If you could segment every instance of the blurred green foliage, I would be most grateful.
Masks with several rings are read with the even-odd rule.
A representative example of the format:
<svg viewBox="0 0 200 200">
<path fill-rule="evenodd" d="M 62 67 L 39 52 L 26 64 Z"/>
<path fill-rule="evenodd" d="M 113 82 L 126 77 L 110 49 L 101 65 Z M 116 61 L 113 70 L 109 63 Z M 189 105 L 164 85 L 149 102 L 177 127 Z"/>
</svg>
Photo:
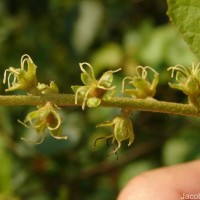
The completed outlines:
<svg viewBox="0 0 200 200">
<path fill-rule="evenodd" d="M 116 74 L 114 80 L 120 92 L 122 77 L 126 75 L 133 76 L 137 65 L 149 65 L 161 73 L 160 82 L 156 96 L 156 99 L 177 102 L 186 102 L 186 97 L 182 94 L 169 88 L 167 83 L 170 77 L 170 73 L 166 72 L 166 68 L 179 63 L 183 65 L 191 64 L 195 58 L 173 26 L 169 24 L 168 19 L 165 13 L 167 8 L 165 0 L 127 0 L 123 1 L 117 0 L 41 0 L 0 0 L 0 71 L 3 79 L 3 71 L 9 66 L 19 66 L 21 54 L 28 53 L 38 67 L 38 79 L 47 84 L 52 80 L 56 82 L 63 93 L 72 93 L 70 86 L 80 84 L 80 75 L 79 62 L 90 62 L 94 67 L 97 76 L 106 70 L 122 67 L 124 71 Z M 17 119 L 23 120 L 27 112 L 34 109 L 29 107 L 0 107 L 0 135 L 1 139 L 0 146 L 0 199 L 5 200 L 69 200 L 107 200 L 116 199 L 118 193 L 130 178 L 146 170 L 165 165 L 169 165 L 200 158 L 200 139 L 199 130 L 200 126 L 199 119 L 135 111 L 132 117 L 136 136 L 134 144 L 129 148 L 123 142 L 119 154 L 119 160 L 113 155 L 107 156 L 108 152 L 112 151 L 112 147 L 107 147 L 104 141 L 100 141 L 95 149 L 93 145 L 96 137 L 109 134 L 111 130 L 101 128 L 95 129 L 96 124 L 109 120 L 119 113 L 119 109 L 103 108 L 87 109 L 83 112 L 80 108 L 62 108 L 63 128 L 63 133 L 68 136 L 68 141 L 58 141 L 48 136 L 44 143 L 40 145 L 33 145 L 20 140 L 21 136 L 25 137 L 33 131 L 26 129 L 17 123 Z M 0 93 L 4 94 L 5 86 L 0 85 Z"/>
<path fill-rule="evenodd" d="M 168 14 L 171 20 L 183 37 L 190 47 L 190 48 L 195 54 L 199 59 L 200 57 L 199 49 L 200 35 L 200 24 L 199 20 L 200 16 L 199 7 L 200 4 L 198 0 L 184 1 L 186 0 L 177 0 L 176 2 L 172 0 L 168 0 L 168 10 L 167 14 Z"/>
</svg>

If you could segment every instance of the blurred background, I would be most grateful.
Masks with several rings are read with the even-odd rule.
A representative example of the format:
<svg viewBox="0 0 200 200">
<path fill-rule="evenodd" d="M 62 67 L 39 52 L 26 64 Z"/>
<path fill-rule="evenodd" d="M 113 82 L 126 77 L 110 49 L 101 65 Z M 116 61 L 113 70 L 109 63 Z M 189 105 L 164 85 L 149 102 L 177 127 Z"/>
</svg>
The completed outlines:
<svg viewBox="0 0 200 200">
<path fill-rule="evenodd" d="M 20 67 L 20 57 L 26 53 L 30 55 L 37 67 L 38 81 L 48 84 L 52 79 L 58 84 L 61 93 L 72 93 L 70 85 L 81 85 L 79 62 L 88 62 L 92 64 L 98 78 L 105 70 L 121 68 L 124 70 L 115 74 L 114 82 L 117 86 L 119 96 L 121 88 L 121 82 L 124 76 L 133 76 L 137 65 L 148 65 L 160 72 L 160 80 L 155 99 L 177 102 L 186 102 L 186 97 L 180 92 L 169 88 L 170 73 L 166 71 L 167 67 L 177 64 L 189 65 L 196 59 L 171 23 L 166 14 L 167 9 L 166 0 L 48 0 L 0 0 L 0 72 L 2 81 L 4 70 L 10 66 Z M 43 144 L 35 145 L 22 141 L 20 137 L 25 137 L 34 131 L 29 130 L 17 123 L 17 119 L 23 120 L 27 113 L 35 109 L 34 107 L 0 107 L 0 199 L 7 200 L 115 200 L 119 192 L 131 178 L 144 171 L 163 166 L 189 161 L 200 157 L 200 137 L 199 133 L 200 123 L 198 118 L 175 116 L 164 114 L 134 111 L 132 117 L 135 134 L 135 143 L 128 148 L 127 141 L 123 142 L 117 161 L 115 155 L 106 155 L 112 151 L 112 147 L 107 147 L 105 140 L 99 141 L 94 148 L 94 140 L 98 137 L 110 134 L 111 129 L 95 128 L 97 124 L 110 120 L 119 113 L 119 109 L 105 108 L 86 109 L 83 113 L 82 108 L 64 107 L 61 112 L 63 120 L 63 134 L 68 136 L 68 141 L 58 141 L 47 136 Z M 0 95 L 5 94 L 4 89 L 7 87 L 0 82 Z"/>
</svg>

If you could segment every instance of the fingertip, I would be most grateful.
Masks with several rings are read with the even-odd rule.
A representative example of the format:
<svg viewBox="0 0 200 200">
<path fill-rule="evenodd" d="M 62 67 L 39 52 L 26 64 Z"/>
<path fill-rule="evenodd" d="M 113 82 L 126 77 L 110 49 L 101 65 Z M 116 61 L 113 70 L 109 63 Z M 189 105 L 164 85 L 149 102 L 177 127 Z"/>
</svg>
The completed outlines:
<svg viewBox="0 0 200 200">
<path fill-rule="evenodd" d="M 174 200 L 180 199 L 185 194 L 193 193 L 194 194 L 200 191 L 200 171 L 199 173 L 200 165 L 200 160 L 192 162 L 169 167 L 165 167 L 158 169 L 149 171 L 142 174 L 130 180 L 124 188 L 120 193 L 117 200 L 137 200 L 141 199 L 150 200 L 169 200 L 167 199 Z"/>
</svg>

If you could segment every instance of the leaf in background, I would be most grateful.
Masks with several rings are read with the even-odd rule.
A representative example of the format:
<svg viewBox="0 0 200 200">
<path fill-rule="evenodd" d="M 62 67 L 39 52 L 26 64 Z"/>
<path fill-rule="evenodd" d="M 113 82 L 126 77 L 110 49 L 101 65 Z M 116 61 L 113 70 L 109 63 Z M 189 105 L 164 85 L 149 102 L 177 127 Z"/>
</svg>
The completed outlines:
<svg viewBox="0 0 200 200">
<path fill-rule="evenodd" d="M 75 24 L 72 41 L 74 47 L 78 53 L 85 53 L 85 52 L 90 46 L 98 32 L 99 26 L 101 23 L 103 19 L 103 9 L 102 4 L 98 1 L 85 0 L 80 3 L 80 11 L 79 16 Z"/>
<path fill-rule="evenodd" d="M 5 145 L 7 141 L 6 141 L 4 137 L 1 137 L 0 146 L 0 164 L 1 162 L 0 169 L 0 193 L 3 194 L 8 194 L 12 192 L 11 178 L 12 170 L 12 159 L 10 155 L 6 150 Z"/>
<path fill-rule="evenodd" d="M 185 65 L 190 65 L 191 61 L 196 59 L 194 55 L 189 49 L 186 44 L 184 40 L 180 37 L 171 25 L 166 25 L 155 28 L 149 33 L 150 35 L 149 39 L 144 43 L 143 47 L 140 51 L 140 55 L 139 56 L 141 60 L 151 66 L 152 66 L 158 70 L 160 69 L 156 68 L 164 62 L 168 63 L 169 65 L 173 65 L 178 62 Z"/>
<path fill-rule="evenodd" d="M 163 151 L 163 161 L 165 165 L 172 165 L 177 164 L 183 162 L 185 162 L 188 155 L 190 151 L 191 147 L 188 141 L 187 141 L 182 138 L 175 138 L 168 140 L 164 146 Z"/>
<path fill-rule="evenodd" d="M 97 74 L 101 71 L 109 68 L 110 69 L 114 69 L 118 68 L 123 60 L 124 53 L 120 46 L 116 43 L 112 42 L 108 43 L 107 43 L 93 53 L 91 57 L 91 62 L 92 66 L 95 66 L 95 71 Z"/>
<path fill-rule="evenodd" d="M 128 181 L 134 177 L 146 171 L 154 168 L 157 167 L 157 163 L 153 160 L 139 160 L 141 161 L 136 161 L 132 163 L 129 164 L 123 168 L 119 176 L 119 181 L 118 183 L 120 188 L 123 188 Z"/>
<path fill-rule="evenodd" d="M 175 0 L 177 1 L 172 0 L 168 0 L 168 12 L 167 12 L 171 20 L 179 30 L 183 37 L 190 47 L 192 51 L 196 54 L 199 59 L 200 57 L 199 45 L 200 43 L 200 1 L 198 0 Z"/>
<path fill-rule="evenodd" d="M 193 128 L 185 126 L 184 126 L 178 131 L 174 137 L 168 139 L 164 145 L 162 151 L 162 157 L 164 165 L 172 165 L 197 159 L 199 159 L 200 155 L 200 144 L 199 125 L 199 119 L 196 119 L 193 123 Z M 190 123 L 189 120 L 188 123 Z"/>
</svg>

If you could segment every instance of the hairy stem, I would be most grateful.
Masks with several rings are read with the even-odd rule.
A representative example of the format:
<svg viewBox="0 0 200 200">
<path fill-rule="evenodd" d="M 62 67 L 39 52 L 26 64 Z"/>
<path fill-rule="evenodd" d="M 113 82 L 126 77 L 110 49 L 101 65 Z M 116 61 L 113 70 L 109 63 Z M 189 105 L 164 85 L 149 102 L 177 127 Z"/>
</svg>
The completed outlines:
<svg viewBox="0 0 200 200">
<path fill-rule="evenodd" d="M 108 107 L 123 108 L 127 108 L 131 110 L 136 110 L 156 112 L 172 114 L 178 115 L 193 116 L 198 117 L 200 116 L 200 112 L 197 108 L 193 106 L 188 104 L 176 103 L 160 101 L 153 99 L 137 99 L 117 97 L 106 101 L 102 101 L 100 105 L 100 107 Z M 57 105 L 58 106 L 81 106 L 83 101 L 83 99 L 78 99 L 78 103 L 76 105 L 75 102 L 75 96 L 72 94 L 54 94 L 49 96 L 45 95 L 41 96 L 27 95 L 6 95 L 4 96 L 0 95 L 0 106 L 11 106 L 34 105 L 42 105 L 49 101 Z"/>
</svg>

